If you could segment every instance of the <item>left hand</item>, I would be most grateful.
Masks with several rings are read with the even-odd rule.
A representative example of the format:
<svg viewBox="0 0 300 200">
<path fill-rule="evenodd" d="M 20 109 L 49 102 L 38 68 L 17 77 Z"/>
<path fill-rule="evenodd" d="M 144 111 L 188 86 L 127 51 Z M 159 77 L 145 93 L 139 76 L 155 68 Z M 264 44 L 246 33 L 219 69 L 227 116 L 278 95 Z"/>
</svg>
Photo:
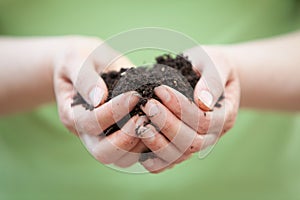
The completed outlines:
<svg viewBox="0 0 300 200">
<path fill-rule="evenodd" d="M 149 158 L 141 164 L 149 171 L 153 173 L 158 173 L 179 163 L 187 159 L 194 153 L 199 151 L 216 142 L 219 137 L 232 128 L 235 121 L 238 110 L 240 98 L 240 86 L 237 73 L 233 64 L 222 50 L 217 47 L 206 47 L 205 50 L 209 57 L 204 54 L 201 47 L 196 47 L 186 51 L 184 54 L 192 63 L 195 71 L 202 75 L 195 88 L 194 93 L 194 103 L 187 99 L 184 95 L 173 89 L 167 86 L 160 86 L 155 89 L 155 94 L 161 99 L 161 103 L 153 99 L 149 100 L 142 109 L 150 120 L 156 127 L 156 129 L 150 124 L 146 125 L 146 129 L 140 136 L 144 144 L 155 154 L 154 158 Z M 223 94 L 225 98 L 219 102 L 217 101 Z M 214 107 L 217 102 L 222 106 Z M 160 130 L 160 133 L 156 130 Z"/>
<path fill-rule="evenodd" d="M 133 115 L 121 129 L 106 137 L 99 134 L 109 127 L 117 122 L 130 112 L 136 105 L 140 98 L 137 92 L 131 91 L 117 96 L 106 102 L 108 91 L 107 87 L 103 79 L 98 75 L 105 70 L 118 70 L 123 67 L 130 67 L 134 65 L 125 57 L 120 57 L 118 52 L 107 45 L 99 38 L 79 36 L 66 36 L 59 40 L 60 47 L 54 56 L 53 77 L 54 86 L 59 114 L 62 122 L 71 132 L 80 137 L 86 146 L 95 159 L 104 164 L 113 164 L 122 167 L 127 167 L 138 162 L 140 153 L 145 149 L 139 138 L 135 136 L 136 123 L 144 123 Z M 83 99 L 95 109 L 90 110 L 86 109 L 82 105 L 72 107 L 73 99 L 77 92 L 81 94 Z"/>
</svg>

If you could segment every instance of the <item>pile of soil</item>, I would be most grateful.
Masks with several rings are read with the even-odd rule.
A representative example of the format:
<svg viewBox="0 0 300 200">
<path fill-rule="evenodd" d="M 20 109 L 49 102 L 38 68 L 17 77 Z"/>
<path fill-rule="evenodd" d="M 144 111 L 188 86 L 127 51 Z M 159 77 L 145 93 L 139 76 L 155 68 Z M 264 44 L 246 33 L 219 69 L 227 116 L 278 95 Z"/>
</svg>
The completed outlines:
<svg viewBox="0 0 300 200">
<path fill-rule="evenodd" d="M 118 130 L 133 116 L 137 114 L 144 115 L 143 111 L 140 108 L 141 105 L 145 105 L 148 99 L 154 98 L 160 101 L 160 100 L 154 93 L 154 88 L 161 85 L 166 85 L 171 87 L 180 92 L 192 101 L 193 99 L 193 91 L 200 77 L 200 76 L 193 71 L 191 62 L 187 58 L 180 55 L 175 56 L 167 55 L 163 55 L 156 58 L 156 63 L 152 66 L 141 66 L 141 67 L 125 69 L 123 68 L 119 71 L 112 71 L 100 74 L 100 75 L 107 85 L 108 91 L 108 96 L 107 101 L 120 94 L 130 91 L 137 91 L 142 97 L 134 109 L 120 121 L 108 128 L 101 134 L 108 135 Z M 92 110 L 95 108 L 90 105 L 83 99 L 79 93 L 77 93 L 71 106 L 82 105 L 88 110 Z M 215 106 L 219 107 L 221 106 L 218 102 Z M 220 100 L 224 97 L 222 96 Z"/>
</svg>

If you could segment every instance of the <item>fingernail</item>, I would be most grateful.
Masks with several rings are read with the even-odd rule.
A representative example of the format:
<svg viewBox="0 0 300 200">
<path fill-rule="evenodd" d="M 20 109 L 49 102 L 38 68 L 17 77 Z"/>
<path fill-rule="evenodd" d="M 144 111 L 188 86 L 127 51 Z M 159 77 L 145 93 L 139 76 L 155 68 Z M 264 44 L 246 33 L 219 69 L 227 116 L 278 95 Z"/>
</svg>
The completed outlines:
<svg viewBox="0 0 300 200">
<path fill-rule="evenodd" d="M 135 134 L 139 137 L 142 133 L 143 131 L 144 133 L 144 127 L 145 129 L 144 125 L 147 121 L 148 123 L 148 118 L 144 116 L 140 116 L 137 121 L 136 123 L 135 130 Z"/>
<path fill-rule="evenodd" d="M 149 108 L 150 106 L 149 111 L 149 117 L 152 117 L 158 114 L 160 111 L 159 106 L 158 108 L 157 104 L 150 102 L 148 103 L 150 104 Z"/>
<path fill-rule="evenodd" d="M 140 98 L 142 97 L 138 92 L 134 91 L 132 94 L 132 96 L 136 96 Z"/>
<path fill-rule="evenodd" d="M 126 93 L 124 94 L 128 96 L 124 98 L 126 98 L 125 100 L 125 104 L 126 106 L 126 102 L 128 107 L 129 107 L 133 104 L 135 104 L 139 101 L 138 100 L 141 96 L 140 94 L 134 91 L 135 92 L 132 92 Z"/>
<path fill-rule="evenodd" d="M 144 115 L 143 116 L 139 116 L 138 120 L 136 122 L 136 126 L 139 126 L 144 125 L 145 122 L 148 122 L 148 118 Z"/>
<path fill-rule="evenodd" d="M 138 132 L 138 137 L 142 139 L 146 139 L 150 142 L 154 140 L 154 133 L 150 128 L 142 126 L 143 127 L 140 127 L 138 131 L 139 133 Z"/>
<path fill-rule="evenodd" d="M 210 109 L 212 108 L 213 98 L 212 94 L 208 91 L 207 90 L 203 90 L 199 93 L 198 98 L 206 107 Z"/>
<path fill-rule="evenodd" d="M 93 106 L 95 107 L 99 105 L 101 102 L 104 96 L 104 92 L 100 87 L 96 86 L 90 93 L 89 96 Z"/>
<path fill-rule="evenodd" d="M 157 88 L 157 92 L 161 94 L 160 95 L 163 101 L 165 102 L 169 102 L 171 99 L 170 93 L 169 93 L 168 89 L 164 86 L 159 86 L 161 87 Z"/>
</svg>

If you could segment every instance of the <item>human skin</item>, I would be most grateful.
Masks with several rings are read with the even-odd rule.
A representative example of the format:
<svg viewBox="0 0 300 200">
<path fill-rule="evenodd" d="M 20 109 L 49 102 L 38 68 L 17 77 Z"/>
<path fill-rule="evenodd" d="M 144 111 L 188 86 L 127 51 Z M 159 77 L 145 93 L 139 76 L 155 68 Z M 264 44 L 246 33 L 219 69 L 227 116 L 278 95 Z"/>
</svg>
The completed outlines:
<svg viewBox="0 0 300 200">
<path fill-rule="evenodd" d="M 225 54 L 214 47 L 207 46 L 203 47 L 198 46 L 184 52 L 184 55 L 191 61 L 195 71 L 202 75 L 196 86 L 194 92 L 194 102 L 191 101 L 177 91 L 167 86 L 160 86 L 155 89 L 155 94 L 162 100 L 160 102 L 153 99 L 148 101 L 146 105 L 142 108 L 145 114 L 150 118 L 152 123 L 160 130 L 159 132 L 151 125 L 147 125 L 147 129 L 140 137 L 145 145 L 155 153 L 156 157 L 145 161 L 142 164 L 147 170 L 154 173 L 158 173 L 189 158 L 192 154 L 201 150 L 215 143 L 219 137 L 232 128 L 238 111 L 240 98 L 240 87 L 238 74 L 232 63 Z M 223 106 L 219 107 L 213 107 L 223 93 L 225 98 L 219 102 Z"/>
<path fill-rule="evenodd" d="M 204 46 L 203 48 L 211 59 L 218 72 L 216 77 L 201 58 L 198 47 L 186 51 L 184 55 L 188 55 L 197 71 L 201 72 L 205 80 L 201 78 L 195 89 L 194 103 L 189 102 L 183 95 L 172 89 L 165 86 L 161 86 L 155 89 L 156 95 L 160 97 L 162 102 L 151 100 L 142 108 L 150 120 L 161 129 L 160 134 L 150 125 L 146 126 L 147 130 L 139 139 L 134 135 L 136 126 L 143 123 L 148 118 L 135 116 L 119 131 L 106 138 L 102 138 L 98 144 L 92 144 L 89 149 L 96 159 L 105 164 L 113 163 L 124 168 L 138 161 L 138 154 L 145 149 L 145 145 L 156 154 L 156 158 L 150 159 L 142 163 L 147 170 L 154 173 L 158 173 L 179 163 L 190 157 L 194 153 L 204 148 L 203 141 L 207 140 L 205 134 L 211 120 L 212 110 L 214 104 L 225 88 L 225 99 L 221 102 L 224 115 L 221 130 L 219 136 L 228 131 L 233 125 L 236 117 L 241 94 L 241 107 L 261 109 L 272 109 L 294 111 L 300 111 L 300 82 L 298 77 L 300 73 L 300 58 L 297 54 L 300 44 L 300 32 L 288 35 L 264 40 L 232 45 L 216 46 Z M 61 120 L 68 129 L 77 135 L 82 132 L 87 133 L 92 137 L 108 127 L 127 113 L 137 103 L 139 95 L 134 92 L 130 92 L 117 97 L 112 101 L 104 103 L 107 93 L 106 87 L 102 79 L 98 75 L 109 59 L 118 53 L 108 47 L 105 55 L 90 54 L 102 41 L 96 38 L 92 38 L 76 36 L 65 37 L 41 38 L 0 38 L 0 116 L 34 108 L 39 105 L 52 102 L 56 99 Z M 80 92 L 85 100 L 96 107 L 92 112 L 84 110 L 80 105 L 73 111 L 70 106 L 75 90 Z M 116 69 L 133 66 L 126 58 L 121 57 L 111 65 L 111 69 Z M 120 105 L 114 108 L 119 111 L 118 117 L 113 114 L 112 105 Z M 84 73 L 80 73 L 80 67 L 87 62 Z M 182 108 L 184 115 L 175 108 Z M 175 136 L 180 139 L 172 141 Z M 130 151 L 137 152 L 137 154 L 128 153 Z M 200 95 L 203 90 L 205 95 Z"/>
<path fill-rule="evenodd" d="M 135 106 L 139 99 L 139 95 L 135 92 L 129 92 L 121 95 L 108 102 L 104 103 L 107 96 L 107 89 L 103 80 L 99 77 L 99 73 L 108 65 L 109 69 L 113 70 L 117 70 L 122 67 L 132 67 L 133 65 L 129 60 L 124 57 L 119 57 L 119 54 L 108 46 L 102 45 L 103 49 L 98 47 L 103 43 L 100 39 L 96 38 L 76 36 L 67 36 L 63 37 L 39 38 L 14 38 L 4 37 L 0 39 L 0 59 L 1 63 L 0 68 L 0 116 L 31 109 L 43 104 L 56 101 L 61 121 L 74 134 L 80 136 L 87 134 L 89 138 L 95 140 L 96 136 L 108 127 L 120 119 L 125 115 Z M 126 155 L 133 147 L 137 150 L 141 151 L 135 145 L 141 140 L 135 136 L 135 131 L 137 116 L 133 116 L 127 123 L 122 130 L 116 132 L 108 137 L 101 137 L 98 143 L 86 143 L 87 147 L 96 159 L 103 163 L 107 164 L 120 162 L 123 167 L 130 165 L 138 161 L 138 157 L 135 153 L 135 160 L 126 159 Z M 86 110 L 80 106 L 70 107 L 76 92 L 78 90 L 85 100 L 96 107 L 93 111 Z M 113 59 L 116 59 L 113 63 L 108 63 Z M 100 49 L 100 51 L 95 51 L 96 47 Z M 118 111 L 117 115 L 113 112 Z"/>
<path fill-rule="evenodd" d="M 143 109 L 147 116 L 151 117 L 151 121 L 160 129 L 160 134 L 148 124 L 148 130 L 141 136 L 142 140 L 147 147 L 156 153 L 156 158 L 149 159 L 142 163 L 147 170 L 154 173 L 158 173 L 172 167 L 188 158 L 193 153 L 207 147 L 204 143 L 206 139 L 203 133 L 203 126 L 198 126 L 198 124 L 205 124 L 211 120 L 210 115 L 203 117 L 203 111 L 212 109 L 209 105 L 214 105 L 224 88 L 223 113 L 224 126 L 220 128 L 219 138 L 233 126 L 237 114 L 239 102 L 241 107 L 255 109 L 264 109 L 296 112 L 300 110 L 300 58 L 298 52 L 300 48 L 300 32 L 296 32 L 288 35 L 262 40 L 233 45 L 219 46 L 208 46 L 196 47 L 188 50 L 184 53 L 191 60 L 196 71 L 198 70 L 205 75 L 196 85 L 194 98 L 195 104 L 189 102 L 185 97 L 174 90 L 165 86 L 161 86 L 155 89 L 156 95 L 162 99 L 161 103 L 155 100 L 150 100 Z M 202 47 L 212 60 L 219 74 L 210 72 L 212 65 L 206 65 L 203 59 Z M 180 139 L 172 141 L 175 135 L 180 138 L 184 136 L 193 138 L 188 146 L 183 144 Z M 201 91 L 205 91 L 205 93 L 208 97 L 201 98 Z M 194 119 L 199 119 L 197 124 Z M 239 99 L 241 90 L 241 101 Z M 215 118 L 212 120 L 219 120 Z"/>
</svg>

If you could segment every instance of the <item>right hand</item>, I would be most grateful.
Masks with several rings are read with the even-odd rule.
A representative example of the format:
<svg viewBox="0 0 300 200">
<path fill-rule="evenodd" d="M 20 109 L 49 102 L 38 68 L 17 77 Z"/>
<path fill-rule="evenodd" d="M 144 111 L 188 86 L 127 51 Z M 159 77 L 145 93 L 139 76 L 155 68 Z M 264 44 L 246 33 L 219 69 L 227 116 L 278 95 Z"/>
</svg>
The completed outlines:
<svg viewBox="0 0 300 200">
<path fill-rule="evenodd" d="M 160 102 L 154 99 L 149 100 L 142 109 L 149 118 L 156 128 L 149 124 L 144 128 L 144 132 L 140 136 L 145 145 L 156 155 L 141 164 L 149 171 L 153 173 L 159 173 L 187 159 L 194 153 L 202 150 L 216 143 L 219 138 L 233 127 L 238 112 L 240 97 L 240 85 L 235 65 L 223 51 L 221 47 L 206 46 L 204 52 L 201 46 L 197 46 L 184 52 L 184 54 L 192 63 L 195 71 L 202 75 L 195 87 L 194 94 L 194 102 L 192 102 L 181 93 L 168 86 L 160 86 L 154 89 L 155 93 L 160 100 Z M 224 98 L 218 102 L 218 100 L 224 93 Z M 215 107 L 217 101 L 219 106 Z M 204 99 L 202 94 L 205 94 Z"/>
</svg>

